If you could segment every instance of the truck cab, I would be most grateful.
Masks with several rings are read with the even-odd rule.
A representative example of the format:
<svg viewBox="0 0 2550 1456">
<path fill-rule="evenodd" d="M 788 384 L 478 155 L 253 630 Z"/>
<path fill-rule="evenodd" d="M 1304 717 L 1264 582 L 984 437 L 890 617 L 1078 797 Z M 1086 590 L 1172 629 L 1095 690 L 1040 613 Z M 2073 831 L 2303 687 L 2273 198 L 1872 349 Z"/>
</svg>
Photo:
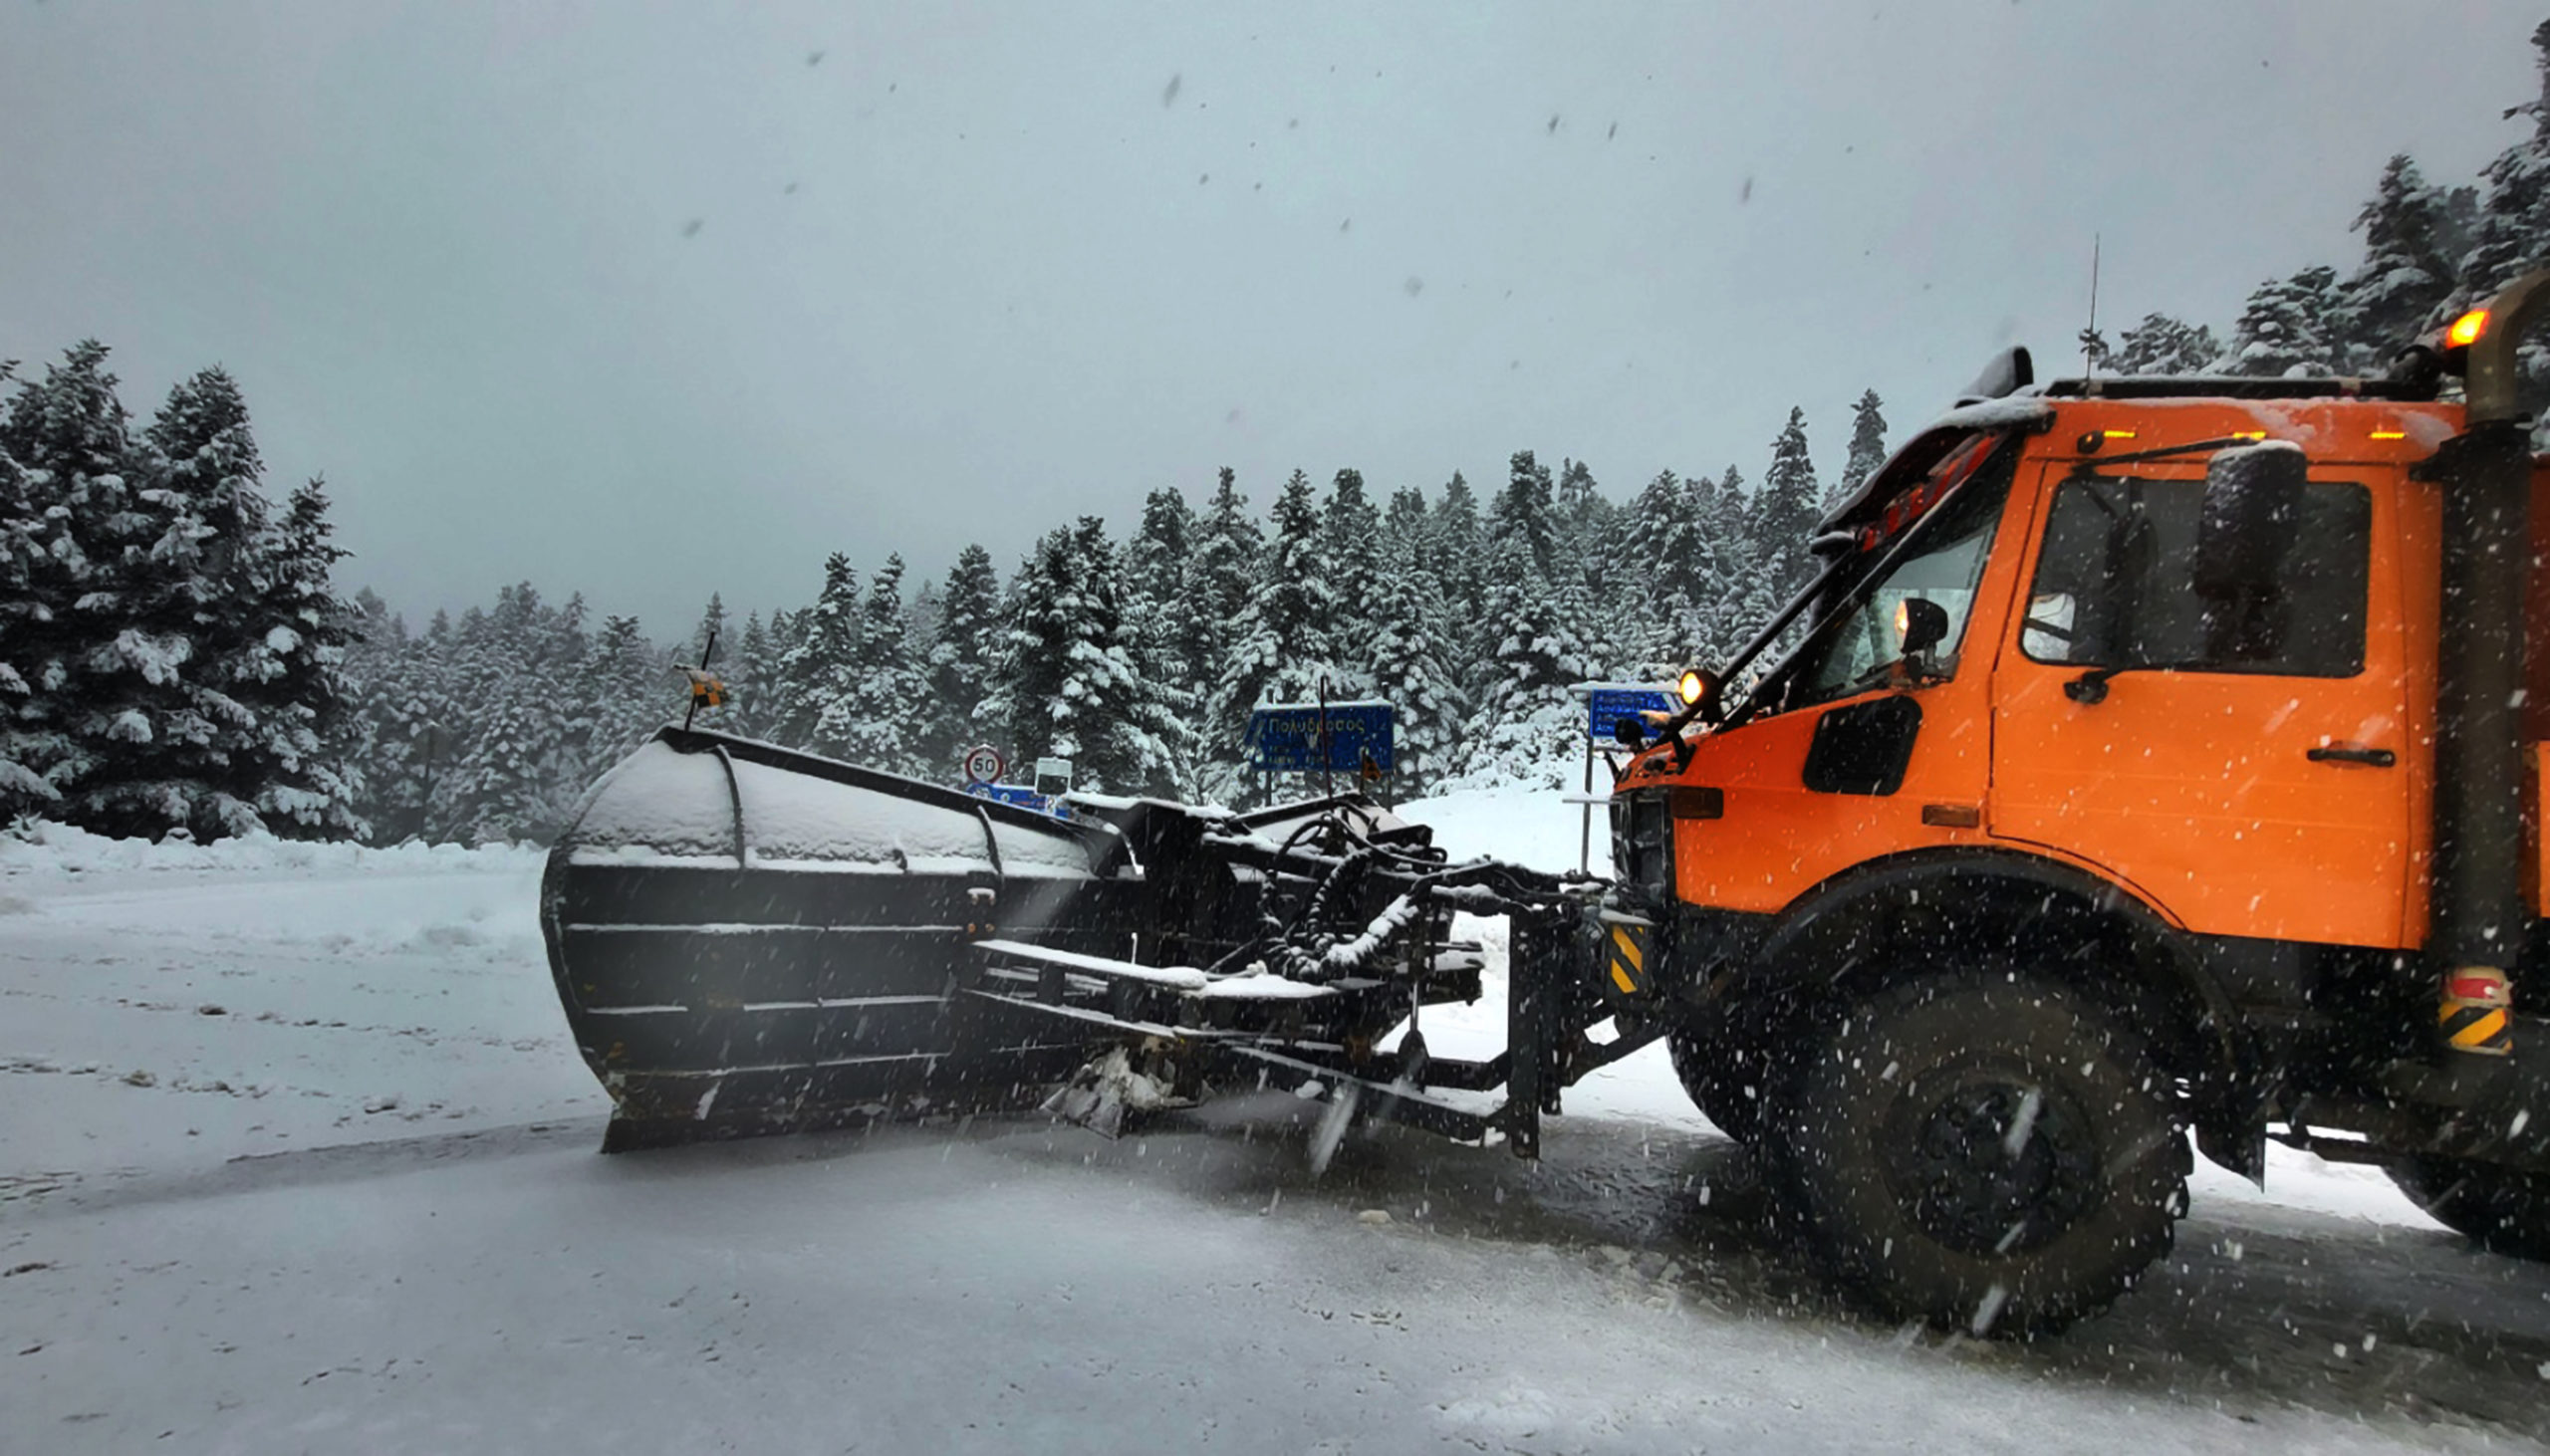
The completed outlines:
<svg viewBox="0 0 2550 1456">
<path fill-rule="evenodd" d="M 2436 606 L 2434 497 L 2409 470 L 2454 429 L 2440 406 L 2314 401 L 2305 408 L 2212 400 L 2155 405 L 2048 399 L 2028 424 L 1931 430 L 1829 522 L 1832 551 L 1874 559 L 1844 611 L 1770 666 L 1737 720 L 1644 754 L 1621 784 L 1627 797 L 1712 806 L 1671 818 L 1671 854 L 1628 866 L 1679 904 L 1775 918 L 1835 880 L 1880 864 L 2004 854 L 2039 860 L 2127 895 L 2172 931 L 2296 943 L 2408 950 L 2422 940 L 2422 863 L 2430 791 L 2417 746 L 2430 742 Z M 2197 543 L 2209 454 L 2172 447 L 2269 437 L 2302 445 L 2309 472 L 2282 548 L 2237 595 L 2200 591 Z M 1936 639 L 1907 653 L 1906 629 L 1926 615 Z"/>
<path fill-rule="evenodd" d="M 2110 1300 L 2163 1248 L 2183 1195 L 2187 1130 L 2214 1161 L 2262 1181 L 2269 1136 L 2333 1156 L 2381 1162 L 2444 1221 L 2514 1251 L 2550 1255 L 2550 1118 L 2529 1111 L 2550 1071 L 2516 988 L 2541 939 L 2537 742 L 2550 735 L 2550 680 L 2519 644 L 2550 604 L 2523 504 L 2550 489 L 2550 463 L 2519 458 L 2514 510 L 2457 503 L 2456 449 L 2473 422 L 2428 376 L 2402 380 L 2069 380 L 1970 403 L 1912 439 L 1819 528 L 1817 579 L 1723 680 L 1685 685 L 1690 704 L 1620 773 L 1613 802 L 1617 919 L 1650 923 L 1652 985 L 1683 1081 L 1713 1122 L 1751 1144 L 1829 1262 L 1903 1314 L 2049 1328 Z M 2474 650 L 2512 661 L 2517 691 L 2494 693 L 2524 770 L 2468 771 L 2472 681 L 2451 665 Z M 2514 593 L 2469 585 L 2517 546 Z"/>
</svg>

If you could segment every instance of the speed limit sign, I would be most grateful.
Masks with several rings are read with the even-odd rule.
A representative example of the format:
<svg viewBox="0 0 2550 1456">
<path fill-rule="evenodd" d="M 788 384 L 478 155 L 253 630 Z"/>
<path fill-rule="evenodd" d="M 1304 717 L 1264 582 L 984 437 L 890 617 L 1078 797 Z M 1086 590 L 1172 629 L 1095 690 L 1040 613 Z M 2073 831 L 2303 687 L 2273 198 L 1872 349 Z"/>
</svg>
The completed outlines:
<svg viewBox="0 0 2550 1456">
<path fill-rule="evenodd" d="M 1005 767 L 1004 761 L 998 751 L 990 745 L 978 745 L 967 750 L 962 759 L 962 768 L 968 784 L 993 784 L 999 781 Z"/>
</svg>

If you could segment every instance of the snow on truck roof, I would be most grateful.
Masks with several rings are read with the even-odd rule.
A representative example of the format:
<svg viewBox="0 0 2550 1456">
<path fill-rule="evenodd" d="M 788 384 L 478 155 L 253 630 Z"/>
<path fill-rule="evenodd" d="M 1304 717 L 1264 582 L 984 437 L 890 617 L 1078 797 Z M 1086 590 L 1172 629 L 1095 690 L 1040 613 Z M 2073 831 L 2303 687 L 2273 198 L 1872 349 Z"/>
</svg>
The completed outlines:
<svg viewBox="0 0 2550 1456">
<path fill-rule="evenodd" d="M 2417 450 L 2431 451 L 2457 431 L 2457 406 L 2438 403 L 2415 387 L 2385 380 L 2326 378 L 2259 378 L 2203 375 L 2058 379 L 2006 396 L 1963 405 L 1943 412 L 1909 439 L 1850 496 L 1825 515 L 1816 530 L 1826 533 L 1931 468 L 1960 437 L 1982 430 L 2037 430 L 2049 426 L 2059 410 L 2101 405 L 2144 413 L 2226 408 L 2244 411 L 2267 434 L 2320 457 L 2344 443 L 2350 458 L 2364 453 L 2369 438 L 2351 434 L 2343 441 L 2324 438 L 2334 418 L 2361 419 L 2362 414 L 2333 415 L 2337 411 L 2379 410 L 2386 434 L 2372 439 L 2396 439 Z"/>
</svg>

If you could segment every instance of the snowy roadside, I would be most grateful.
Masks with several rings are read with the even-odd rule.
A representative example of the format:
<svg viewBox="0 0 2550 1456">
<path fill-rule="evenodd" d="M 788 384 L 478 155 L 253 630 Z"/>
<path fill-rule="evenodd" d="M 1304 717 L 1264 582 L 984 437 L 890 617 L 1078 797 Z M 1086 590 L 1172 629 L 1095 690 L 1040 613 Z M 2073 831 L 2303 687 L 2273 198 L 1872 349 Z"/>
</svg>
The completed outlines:
<svg viewBox="0 0 2550 1456">
<path fill-rule="evenodd" d="M 296 1148 L 601 1111 L 605 1102 L 570 1046 L 544 969 L 534 910 L 542 858 L 533 849 L 380 850 L 271 842 L 192 847 L 115 842 L 50 828 L 43 846 L 0 839 L 0 1209 L 33 1191 Z"/>
</svg>

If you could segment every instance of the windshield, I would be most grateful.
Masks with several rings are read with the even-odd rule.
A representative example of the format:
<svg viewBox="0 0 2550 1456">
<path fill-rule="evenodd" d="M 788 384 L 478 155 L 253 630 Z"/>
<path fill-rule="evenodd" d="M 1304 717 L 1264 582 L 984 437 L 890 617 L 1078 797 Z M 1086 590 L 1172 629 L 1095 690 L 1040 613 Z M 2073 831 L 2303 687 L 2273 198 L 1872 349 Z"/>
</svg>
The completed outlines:
<svg viewBox="0 0 2550 1456">
<path fill-rule="evenodd" d="M 1945 614 L 1945 631 L 1926 655 L 1926 676 L 1951 676 L 1989 545 L 2007 495 L 2016 450 L 1992 448 L 1997 442 L 1985 436 L 1948 454 L 1929 475 L 1901 494 L 1863 538 L 1862 552 L 1881 564 L 1895 547 L 1882 521 L 1898 521 L 1894 541 L 1905 543 L 1891 563 L 1841 597 L 1846 608 L 1809 634 L 1805 647 L 1785 674 L 1794 685 L 1787 706 L 1821 703 L 1881 684 L 1903 659 L 1901 630 L 1909 602 L 1926 602 Z"/>
</svg>

